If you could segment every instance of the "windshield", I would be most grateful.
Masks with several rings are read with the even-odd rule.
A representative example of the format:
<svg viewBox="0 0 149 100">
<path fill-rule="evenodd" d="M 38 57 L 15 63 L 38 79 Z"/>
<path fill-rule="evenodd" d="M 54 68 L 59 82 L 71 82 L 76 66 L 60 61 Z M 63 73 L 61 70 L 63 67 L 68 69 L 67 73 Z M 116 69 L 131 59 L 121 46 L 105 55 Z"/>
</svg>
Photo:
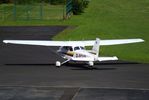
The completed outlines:
<svg viewBox="0 0 149 100">
<path fill-rule="evenodd" d="M 75 50 L 80 50 L 80 48 L 79 47 L 75 47 L 74 50 L 77 51 Z"/>
<path fill-rule="evenodd" d="M 61 48 L 63 49 L 61 50 L 66 51 L 73 51 L 72 47 L 70 46 L 65 46 Z"/>
<path fill-rule="evenodd" d="M 84 50 L 85 48 L 81 46 L 80 45 L 81 50 Z"/>
</svg>

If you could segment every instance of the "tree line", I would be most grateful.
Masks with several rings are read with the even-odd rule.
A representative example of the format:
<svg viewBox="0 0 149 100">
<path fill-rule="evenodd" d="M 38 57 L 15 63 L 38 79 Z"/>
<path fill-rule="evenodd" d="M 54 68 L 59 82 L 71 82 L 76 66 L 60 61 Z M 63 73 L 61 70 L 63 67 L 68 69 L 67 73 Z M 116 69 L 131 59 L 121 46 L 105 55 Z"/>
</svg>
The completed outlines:
<svg viewBox="0 0 149 100">
<path fill-rule="evenodd" d="M 44 3 L 48 3 L 54 5 L 62 4 L 66 4 L 66 2 L 70 1 L 68 0 L 0 0 L 0 3 L 9 3 L 22 4 L 26 4 L 41 3 L 41 2 Z M 78 15 L 84 12 L 84 9 L 88 6 L 89 2 L 89 0 L 72 0 L 72 10 L 73 14 Z"/>
<path fill-rule="evenodd" d="M 65 0 L 0 0 L 0 3 L 11 3 L 24 4 L 38 3 L 39 3 L 43 2 L 53 4 L 63 4 L 67 1 Z"/>
</svg>

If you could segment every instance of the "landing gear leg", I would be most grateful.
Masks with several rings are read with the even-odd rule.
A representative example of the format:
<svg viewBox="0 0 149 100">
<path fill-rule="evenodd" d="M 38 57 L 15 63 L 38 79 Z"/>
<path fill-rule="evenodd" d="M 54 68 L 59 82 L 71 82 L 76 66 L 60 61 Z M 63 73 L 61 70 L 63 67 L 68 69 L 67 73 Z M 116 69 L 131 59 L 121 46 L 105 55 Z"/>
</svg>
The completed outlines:
<svg viewBox="0 0 149 100">
<path fill-rule="evenodd" d="M 93 68 L 94 64 L 94 62 L 90 61 L 89 60 L 88 64 L 90 68 Z"/>
<path fill-rule="evenodd" d="M 60 61 L 56 61 L 56 67 L 60 67 L 61 66 L 61 62 Z"/>
<path fill-rule="evenodd" d="M 60 61 L 56 61 L 56 67 L 59 67 L 64 64 L 68 62 L 69 61 L 71 61 L 69 59 L 61 63 Z"/>
</svg>

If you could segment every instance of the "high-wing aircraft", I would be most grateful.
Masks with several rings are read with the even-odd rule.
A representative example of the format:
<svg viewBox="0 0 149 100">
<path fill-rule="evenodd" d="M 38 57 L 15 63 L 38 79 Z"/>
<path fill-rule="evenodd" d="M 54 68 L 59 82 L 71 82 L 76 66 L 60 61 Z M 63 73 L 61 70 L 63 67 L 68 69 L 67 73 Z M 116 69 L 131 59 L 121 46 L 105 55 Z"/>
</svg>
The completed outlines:
<svg viewBox="0 0 149 100">
<path fill-rule="evenodd" d="M 48 46 L 58 46 L 59 48 L 59 50 L 57 50 L 57 53 L 66 60 L 64 62 L 56 61 L 56 66 L 59 67 L 65 63 L 71 61 L 78 62 L 82 62 L 86 63 L 91 67 L 93 67 L 95 61 L 103 61 L 118 60 L 118 58 L 116 56 L 112 57 L 101 57 L 99 54 L 99 52 L 100 46 L 109 45 L 127 44 L 130 43 L 144 42 L 144 40 L 142 39 L 125 39 L 107 40 L 101 40 L 98 38 L 96 38 L 96 40 L 78 41 L 52 41 L 30 40 L 3 40 L 4 43 L 19 44 L 27 45 L 31 45 Z M 86 50 L 85 47 L 87 46 L 93 46 L 92 49 L 93 50 Z"/>
</svg>

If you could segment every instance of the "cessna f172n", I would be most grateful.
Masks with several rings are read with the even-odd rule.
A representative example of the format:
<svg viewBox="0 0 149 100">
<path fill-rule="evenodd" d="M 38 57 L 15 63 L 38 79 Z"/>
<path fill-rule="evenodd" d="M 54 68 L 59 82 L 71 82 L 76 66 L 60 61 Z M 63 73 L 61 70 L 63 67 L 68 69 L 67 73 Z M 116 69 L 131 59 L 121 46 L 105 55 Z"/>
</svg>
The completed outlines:
<svg viewBox="0 0 149 100">
<path fill-rule="evenodd" d="M 65 59 L 66 59 L 65 61 L 61 63 L 60 61 L 56 61 L 56 66 L 59 67 L 65 63 L 71 61 L 78 62 L 82 62 L 86 63 L 91 67 L 93 67 L 95 61 L 103 61 L 118 60 L 118 58 L 116 56 L 112 57 L 101 57 L 99 56 L 99 52 L 100 46 L 109 45 L 111 45 L 126 44 L 131 43 L 144 42 L 144 40 L 142 39 L 124 39 L 108 40 L 101 40 L 98 38 L 95 39 L 97 40 L 80 41 L 49 41 L 29 40 L 3 40 L 4 43 L 19 44 L 27 45 L 31 45 L 48 46 L 57 46 L 60 48 L 57 51 L 58 54 Z M 92 49 L 93 50 L 85 50 L 86 45 L 87 46 L 93 46 Z"/>
</svg>

